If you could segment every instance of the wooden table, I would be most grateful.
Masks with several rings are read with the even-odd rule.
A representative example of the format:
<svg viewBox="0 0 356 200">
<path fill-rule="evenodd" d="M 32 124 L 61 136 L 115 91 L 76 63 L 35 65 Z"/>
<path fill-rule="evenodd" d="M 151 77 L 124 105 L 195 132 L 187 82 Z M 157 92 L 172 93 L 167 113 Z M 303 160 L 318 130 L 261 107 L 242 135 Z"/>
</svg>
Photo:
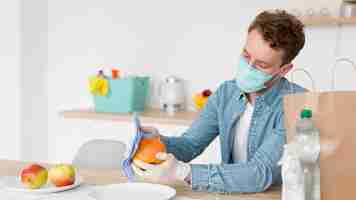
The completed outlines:
<svg viewBox="0 0 356 200">
<path fill-rule="evenodd" d="M 280 188 L 273 188 L 268 191 L 263 193 L 253 194 L 233 194 L 227 195 L 210 193 L 206 192 L 194 192 L 188 187 L 183 184 L 172 185 L 177 191 L 177 197 L 187 197 L 195 199 L 204 200 L 260 200 L 279 200 L 281 191 Z M 120 170 L 115 171 L 107 170 L 99 170 L 79 169 L 79 174 L 83 177 L 85 184 L 103 185 L 107 184 L 122 183 L 128 181 L 122 174 Z M 0 176 L 18 175 L 21 169 L 28 163 L 16 161 L 6 160 L 0 160 Z M 48 166 L 46 163 L 44 166 Z"/>
</svg>

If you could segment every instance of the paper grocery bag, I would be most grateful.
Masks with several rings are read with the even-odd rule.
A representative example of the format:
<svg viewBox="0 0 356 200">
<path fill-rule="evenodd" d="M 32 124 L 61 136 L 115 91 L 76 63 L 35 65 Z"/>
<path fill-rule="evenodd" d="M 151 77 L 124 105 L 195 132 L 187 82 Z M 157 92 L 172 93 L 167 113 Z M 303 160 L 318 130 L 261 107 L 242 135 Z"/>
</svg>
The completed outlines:
<svg viewBox="0 0 356 200">
<path fill-rule="evenodd" d="M 295 133 L 295 127 L 296 123 L 299 118 L 301 110 L 305 108 L 309 108 L 313 111 L 313 115 L 312 119 L 320 132 L 320 142 L 321 146 L 320 163 L 320 176 L 321 200 L 356 199 L 355 194 L 356 190 L 354 185 L 356 182 L 356 92 L 324 92 L 320 93 L 301 93 L 288 95 L 284 97 L 284 113 L 285 125 L 287 132 L 287 143 L 293 140 Z"/>
</svg>

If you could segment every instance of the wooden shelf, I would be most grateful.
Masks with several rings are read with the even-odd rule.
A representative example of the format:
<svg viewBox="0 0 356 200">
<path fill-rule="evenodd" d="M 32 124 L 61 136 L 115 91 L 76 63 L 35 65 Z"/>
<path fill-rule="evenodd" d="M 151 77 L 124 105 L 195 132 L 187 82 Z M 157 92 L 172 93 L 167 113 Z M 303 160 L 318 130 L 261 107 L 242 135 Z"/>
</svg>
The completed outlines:
<svg viewBox="0 0 356 200">
<path fill-rule="evenodd" d="M 356 17 L 351 17 L 347 18 L 343 17 L 337 17 L 327 16 L 325 17 L 307 17 L 301 18 L 301 21 L 307 26 L 321 26 L 340 25 L 352 25 L 352 24 L 356 25 Z"/>
<path fill-rule="evenodd" d="M 198 112 L 188 111 L 182 112 L 178 112 L 173 116 L 168 115 L 167 113 L 162 111 L 158 109 L 146 109 L 148 110 L 140 114 L 140 120 L 144 123 L 157 123 L 161 124 L 180 125 L 190 125 L 198 116 Z M 132 114 L 105 113 L 99 113 L 94 111 L 94 109 L 80 109 L 74 110 L 63 111 L 59 114 L 65 118 L 85 119 L 100 120 L 119 121 L 132 122 Z"/>
</svg>

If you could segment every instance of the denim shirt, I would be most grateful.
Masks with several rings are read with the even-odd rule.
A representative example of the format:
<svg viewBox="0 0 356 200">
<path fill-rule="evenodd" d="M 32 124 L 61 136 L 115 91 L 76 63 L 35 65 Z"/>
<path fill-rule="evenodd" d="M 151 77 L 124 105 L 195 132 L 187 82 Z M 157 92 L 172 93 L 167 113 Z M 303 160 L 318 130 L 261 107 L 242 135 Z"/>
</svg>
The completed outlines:
<svg viewBox="0 0 356 200">
<path fill-rule="evenodd" d="M 239 88 L 234 80 L 224 82 L 210 98 L 199 116 L 193 123 L 189 129 L 180 137 L 168 137 L 162 136 L 161 141 L 166 144 L 167 152 L 174 154 L 178 160 L 186 162 L 190 161 L 202 153 L 207 146 L 218 136 L 220 140 L 222 164 L 191 164 L 191 182 L 193 190 L 215 192 L 261 192 L 267 190 L 272 184 L 281 184 L 281 169 L 278 163 L 282 155 L 284 145 L 286 141 L 286 131 L 284 127 L 283 98 L 285 94 L 297 92 L 304 92 L 305 89 L 283 78 L 260 96 L 258 96 L 255 103 L 249 131 L 247 148 L 247 162 L 234 162 L 232 156 L 236 125 L 246 108 L 247 98 Z"/>
</svg>

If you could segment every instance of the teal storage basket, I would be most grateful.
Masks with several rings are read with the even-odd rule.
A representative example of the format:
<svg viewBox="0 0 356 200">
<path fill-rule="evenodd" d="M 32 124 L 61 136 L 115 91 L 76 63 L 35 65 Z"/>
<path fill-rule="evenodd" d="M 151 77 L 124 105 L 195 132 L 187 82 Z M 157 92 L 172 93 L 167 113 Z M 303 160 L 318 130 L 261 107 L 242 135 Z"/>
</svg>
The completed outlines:
<svg viewBox="0 0 356 200">
<path fill-rule="evenodd" d="M 127 77 L 129 78 L 117 79 L 112 80 L 111 78 L 108 79 L 110 88 L 107 96 L 100 96 L 94 95 L 94 99 L 95 109 L 96 112 L 117 113 L 144 112 L 147 99 L 149 87 L 149 77 Z"/>
</svg>

